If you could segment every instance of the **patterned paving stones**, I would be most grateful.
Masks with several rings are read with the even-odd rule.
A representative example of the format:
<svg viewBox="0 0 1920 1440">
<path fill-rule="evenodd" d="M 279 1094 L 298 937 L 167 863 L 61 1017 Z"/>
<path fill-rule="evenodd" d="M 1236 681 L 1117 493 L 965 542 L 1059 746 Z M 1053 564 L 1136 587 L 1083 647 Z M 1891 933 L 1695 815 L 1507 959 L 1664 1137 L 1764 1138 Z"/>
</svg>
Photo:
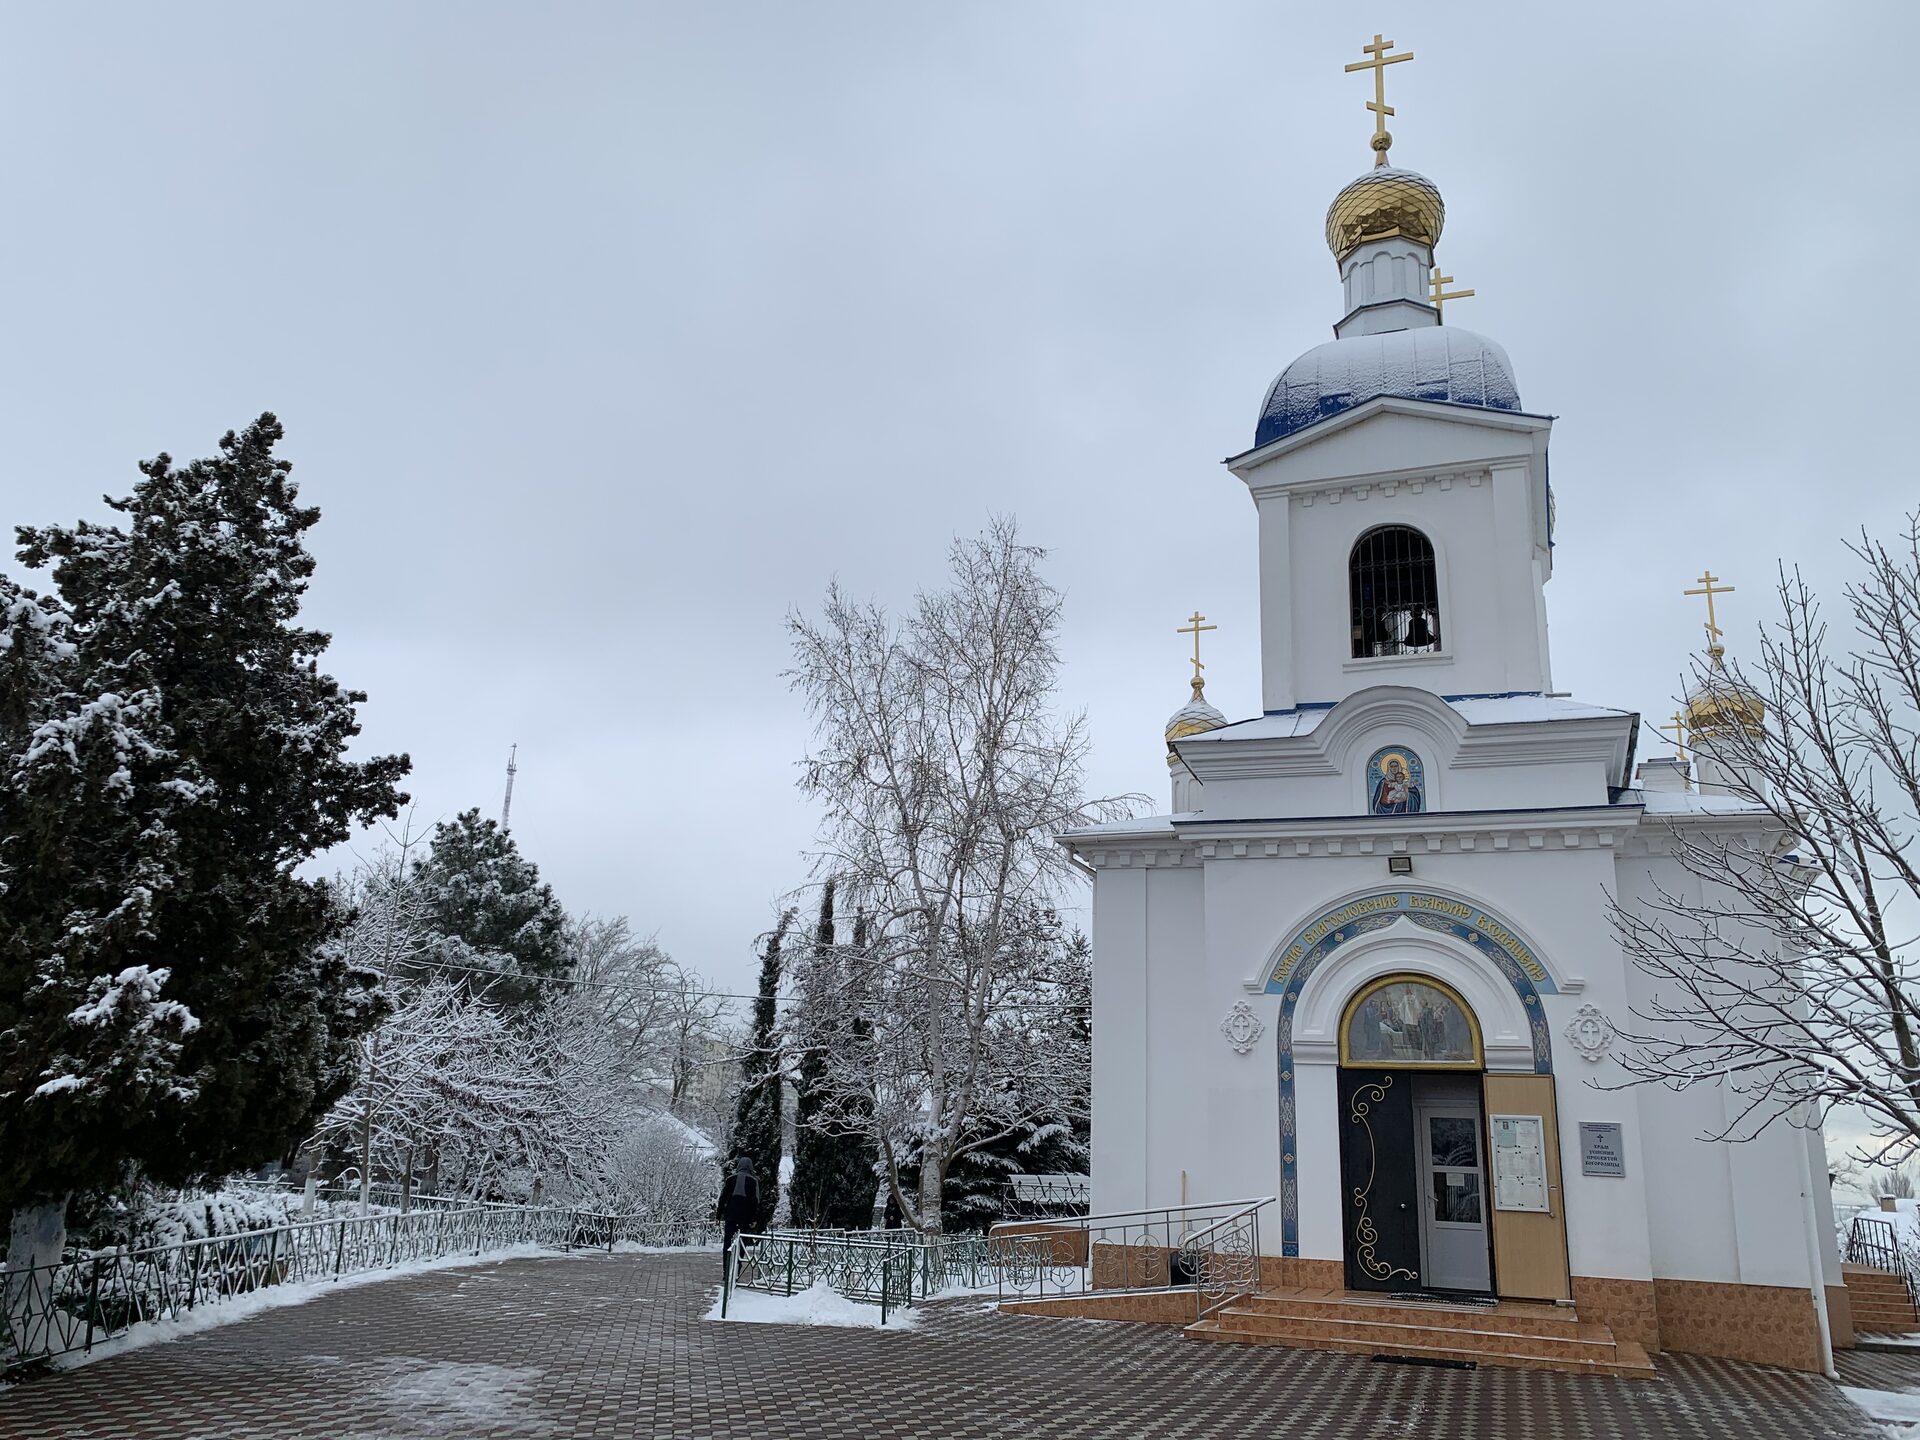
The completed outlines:
<svg viewBox="0 0 1920 1440">
<path fill-rule="evenodd" d="M 916 1331 L 884 1332 L 709 1323 L 701 1319 L 718 1266 L 714 1257 L 634 1255 L 503 1264 L 415 1275 L 352 1289 L 0 1391 L 0 1436 L 8 1440 L 223 1440 L 307 1436 L 338 1440 L 413 1440 L 417 1437 L 752 1437 L 757 1440 L 797 1437 L 1188 1437 L 1286 1436 L 1290 1440 L 1399 1436 L 1452 1440 L 1745 1437 L 1872 1440 L 1880 1433 L 1830 1385 L 1812 1377 L 1687 1357 L 1662 1357 L 1655 1382 L 1498 1370 L 1464 1372 L 1381 1364 L 1357 1357 L 1193 1344 L 1168 1327 L 998 1316 L 969 1301 L 927 1307 Z M 1920 1358 L 1874 1357 L 1871 1383 L 1920 1385 Z"/>
</svg>

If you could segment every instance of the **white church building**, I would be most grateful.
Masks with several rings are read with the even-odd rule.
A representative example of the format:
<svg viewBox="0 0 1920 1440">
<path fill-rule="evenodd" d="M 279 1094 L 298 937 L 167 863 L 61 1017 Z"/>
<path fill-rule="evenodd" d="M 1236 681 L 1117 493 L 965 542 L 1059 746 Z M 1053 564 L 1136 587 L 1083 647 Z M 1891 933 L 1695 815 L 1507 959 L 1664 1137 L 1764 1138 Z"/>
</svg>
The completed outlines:
<svg viewBox="0 0 1920 1440">
<path fill-rule="evenodd" d="M 1527 406 L 1499 343 L 1443 322 L 1431 285 L 1445 208 L 1431 181 L 1388 164 L 1382 131 L 1376 166 L 1336 195 L 1325 222 L 1345 297 L 1333 338 L 1289 363 L 1269 389 L 1248 448 L 1225 463 L 1250 496 L 1258 527 L 1262 714 L 1230 723 L 1201 690 L 1169 722 L 1170 813 L 1077 830 L 1062 840 L 1094 874 L 1092 1211 L 1124 1213 L 1198 1197 L 1277 1196 L 1261 1232 L 1263 1282 L 1332 1291 L 1558 1302 L 1640 1344 L 1823 1371 L 1850 1336 L 1821 1133 L 1781 1122 L 1746 1143 L 1712 1142 L 1736 1103 L 1718 1089 L 1621 1088 L 1620 1036 L 1653 984 L 1625 960 L 1608 919 L 1608 897 L 1700 889 L 1672 853 L 1676 832 L 1764 827 L 1763 813 L 1715 785 L 1714 727 L 1762 722 L 1757 710 L 1695 703 L 1696 775 L 1680 760 L 1636 762 L 1637 714 L 1554 691 L 1545 598 L 1554 563 L 1549 416 Z"/>
</svg>

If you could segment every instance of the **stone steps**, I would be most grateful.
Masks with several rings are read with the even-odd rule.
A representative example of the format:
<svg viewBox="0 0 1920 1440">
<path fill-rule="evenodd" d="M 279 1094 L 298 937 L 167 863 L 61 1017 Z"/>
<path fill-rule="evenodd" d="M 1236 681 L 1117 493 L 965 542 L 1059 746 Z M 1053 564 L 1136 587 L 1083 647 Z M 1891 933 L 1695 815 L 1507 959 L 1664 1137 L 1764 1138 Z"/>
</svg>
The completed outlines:
<svg viewBox="0 0 1920 1440">
<path fill-rule="evenodd" d="M 1632 1341 L 1617 1341 L 1607 1326 L 1579 1321 L 1569 1308 L 1505 1303 L 1495 1307 L 1424 1305 L 1329 1294 L 1318 1296 L 1266 1292 L 1233 1304 L 1184 1330 L 1193 1341 L 1243 1344 L 1478 1365 L 1650 1378 L 1655 1372 L 1644 1350 Z"/>
<path fill-rule="evenodd" d="M 1855 1330 L 1872 1333 L 1920 1333 L 1920 1315 L 1907 1288 L 1904 1277 L 1887 1271 L 1849 1264 L 1843 1268 Z"/>
</svg>

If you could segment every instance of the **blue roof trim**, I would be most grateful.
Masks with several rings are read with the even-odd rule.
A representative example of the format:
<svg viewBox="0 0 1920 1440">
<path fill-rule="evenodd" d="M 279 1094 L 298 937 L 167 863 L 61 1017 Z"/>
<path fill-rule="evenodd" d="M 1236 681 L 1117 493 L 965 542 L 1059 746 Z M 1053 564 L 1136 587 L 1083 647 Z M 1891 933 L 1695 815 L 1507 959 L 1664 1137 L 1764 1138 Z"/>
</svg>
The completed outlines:
<svg viewBox="0 0 1920 1440">
<path fill-rule="evenodd" d="M 1338 339 L 1310 350 L 1290 364 L 1274 381 L 1265 399 L 1254 442 L 1256 449 L 1383 396 L 1459 405 L 1468 408 L 1520 411 L 1521 403 L 1508 358 L 1499 344 L 1471 332 L 1446 325 Z"/>
</svg>

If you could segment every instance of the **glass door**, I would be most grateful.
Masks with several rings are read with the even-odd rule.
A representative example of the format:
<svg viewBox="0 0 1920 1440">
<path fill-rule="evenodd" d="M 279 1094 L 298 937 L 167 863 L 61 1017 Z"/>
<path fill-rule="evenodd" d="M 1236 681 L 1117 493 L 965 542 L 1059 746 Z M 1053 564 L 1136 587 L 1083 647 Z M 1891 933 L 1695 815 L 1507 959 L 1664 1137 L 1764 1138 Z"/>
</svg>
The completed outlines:
<svg viewBox="0 0 1920 1440">
<path fill-rule="evenodd" d="M 1421 1215 L 1425 1278 L 1428 1288 L 1486 1292 L 1490 1285 L 1481 1122 L 1477 1107 L 1447 1106 L 1420 1106 L 1416 1118 L 1422 1193 Z"/>
</svg>

